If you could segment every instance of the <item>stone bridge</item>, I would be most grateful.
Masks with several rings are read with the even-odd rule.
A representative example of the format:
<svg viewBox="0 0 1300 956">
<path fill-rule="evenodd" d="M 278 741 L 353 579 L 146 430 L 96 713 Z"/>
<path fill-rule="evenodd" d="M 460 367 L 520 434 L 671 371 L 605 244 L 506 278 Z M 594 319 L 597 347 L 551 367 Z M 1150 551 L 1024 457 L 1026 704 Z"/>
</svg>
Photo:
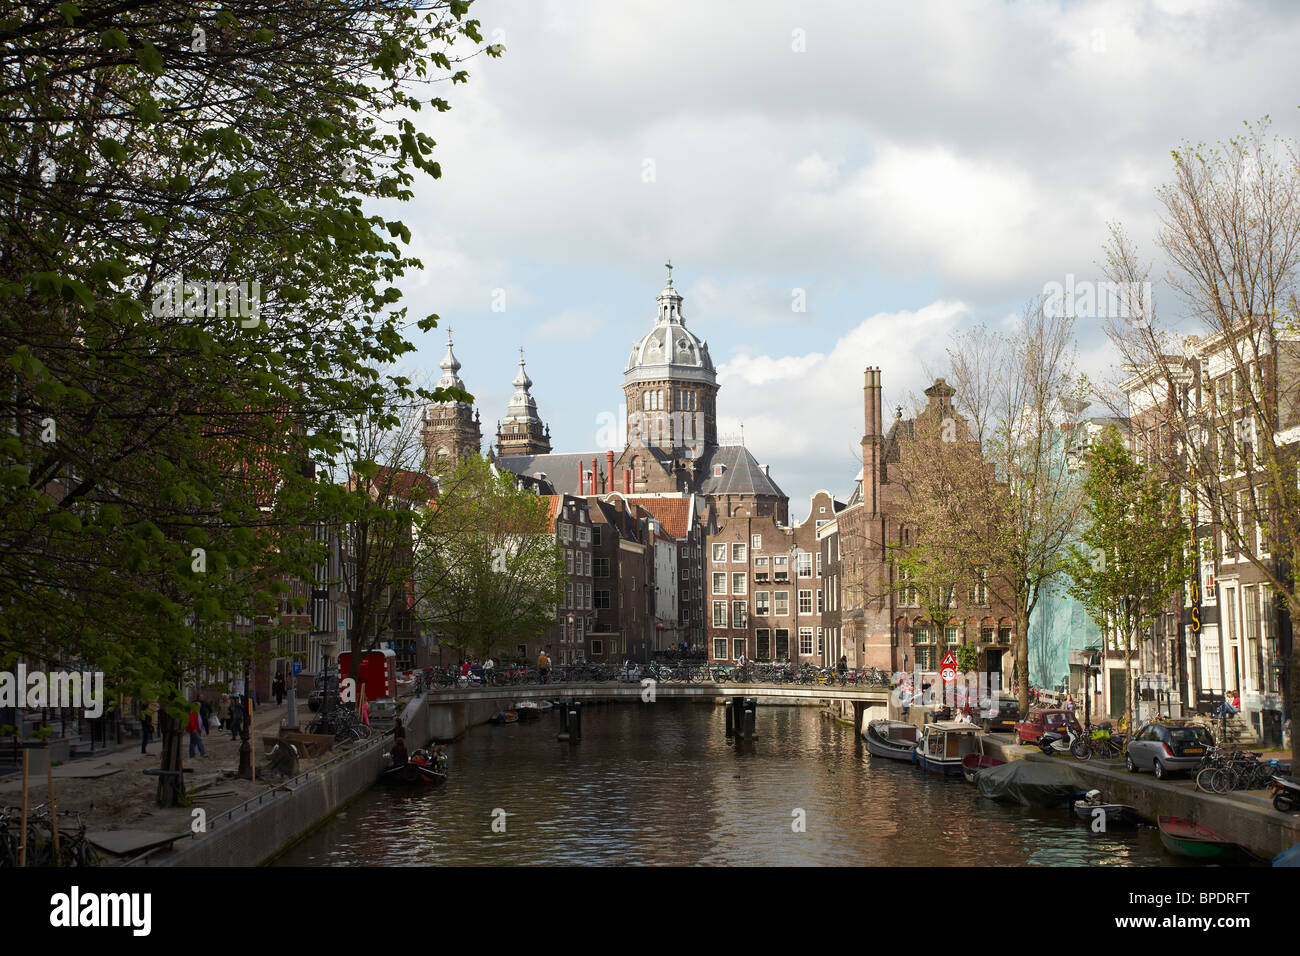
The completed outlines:
<svg viewBox="0 0 1300 956">
<path fill-rule="evenodd" d="M 553 682 L 555 683 L 436 689 L 427 691 L 407 710 L 404 723 L 426 739 L 449 741 L 518 701 L 549 699 L 594 700 L 642 702 L 651 688 L 638 682 Z M 729 698 L 744 697 L 820 701 L 845 700 L 854 702 L 855 725 L 860 731 L 866 707 L 887 705 L 890 691 L 884 686 L 862 685 L 858 686 L 779 684 L 755 682 L 659 682 L 653 684 L 654 699 L 681 699 L 722 703 Z"/>
</svg>

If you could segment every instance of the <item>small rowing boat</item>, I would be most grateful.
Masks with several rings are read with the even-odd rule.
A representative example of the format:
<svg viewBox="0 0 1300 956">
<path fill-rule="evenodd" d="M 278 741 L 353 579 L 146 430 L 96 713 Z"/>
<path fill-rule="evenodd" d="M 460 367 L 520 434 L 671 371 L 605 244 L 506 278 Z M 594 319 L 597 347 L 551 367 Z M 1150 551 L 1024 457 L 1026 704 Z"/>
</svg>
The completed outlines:
<svg viewBox="0 0 1300 956">
<path fill-rule="evenodd" d="M 1244 858 L 1245 854 L 1242 848 L 1211 830 L 1193 821 L 1168 815 L 1160 815 L 1157 820 L 1162 842 L 1171 853 L 1192 858 L 1225 862 Z"/>
<path fill-rule="evenodd" d="M 386 783 L 407 783 L 425 785 L 441 784 L 447 779 L 445 771 L 436 770 L 429 766 L 416 764 L 408 762 L 402 765 L 392 766 L 383 771 L 380 779 Z"/>
<path fill-rule="evenodd" d="M 501 724 L 517 722 L 519 720 L 519 716 L 517 712 L 513 710 L 501 711 L 489 719 L 489 722 L 495 724 Z"/>
<path fill-rule="evenodd" d="M 883 719 L 869 722 L 863 733 L 869 753 L 877 757 L 912 762 L 917 740 L 917 727 L 910 723 Z"/>
</svg>

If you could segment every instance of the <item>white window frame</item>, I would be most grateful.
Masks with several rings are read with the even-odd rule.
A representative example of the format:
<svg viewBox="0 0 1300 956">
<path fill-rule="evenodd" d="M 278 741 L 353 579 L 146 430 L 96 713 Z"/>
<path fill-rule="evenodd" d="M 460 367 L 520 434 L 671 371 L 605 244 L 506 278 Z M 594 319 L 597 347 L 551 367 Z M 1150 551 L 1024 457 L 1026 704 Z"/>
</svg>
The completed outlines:
<svg viewBox="0 0 1300 956">
<path fill-rule="evenodd" d="M 723 564 L 727 563 L 727 544 L 722 542 L 712 544 L 712 563 L 717 564 Z"/>
<path fill-rule="evenodd" d="M 739 595 L 743 595 L 747 594 L 747 577 L 746 573 L 741 571 L 731 573 L 732 583 L 732 594 Z"/>
<path fill-rule="evenodd" d="M 813 613 L 813 591 L 810 589 L 800 589 L 797 593 L 797 606 L 799 615 L 807 615 Z M 805 611 L 805 604 L 807 608 Z"/>
<path fill-rule="evenodd" d="M 731 563 L 737 563 L 742 564 L 747 562 L 746 545 L 742 542 L 733 542 L 731 545 Z"/>
</svg>

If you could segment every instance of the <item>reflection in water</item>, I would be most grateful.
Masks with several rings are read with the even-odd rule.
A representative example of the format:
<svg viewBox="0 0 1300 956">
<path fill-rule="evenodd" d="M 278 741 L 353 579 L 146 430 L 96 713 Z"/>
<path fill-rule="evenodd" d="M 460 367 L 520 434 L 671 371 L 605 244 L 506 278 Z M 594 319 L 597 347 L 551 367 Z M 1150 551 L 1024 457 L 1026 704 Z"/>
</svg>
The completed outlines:
<svg viewBox="0 0 1300 956">
<path fill-rule="evenodd" d="M 1065 810 L 1027 810 L 986 801 L 959 777 L 946 779 L 900 762 L 871 758 L 848 726 L 823 718 L 814 708 L 760 707 L 757 740 L 737 746 L 725 740 L 722 708 L 664 700 L 651 705 L 588 706 L 580 744 L 557 743 L 555 719 L 475 728 L 451 747 L 450 777 L 444 786 L 425 790 L 374 788 L 276 861 L 283 865 L 511 864 L 968 865 L 1170 865 L 1153 828 L 1096 834 Z M 492 832 L 493 811 L 505 811 L 505 832 Z M 792 831 L 795 810 L 805 811 L 806 833 Z"/>
</svg>

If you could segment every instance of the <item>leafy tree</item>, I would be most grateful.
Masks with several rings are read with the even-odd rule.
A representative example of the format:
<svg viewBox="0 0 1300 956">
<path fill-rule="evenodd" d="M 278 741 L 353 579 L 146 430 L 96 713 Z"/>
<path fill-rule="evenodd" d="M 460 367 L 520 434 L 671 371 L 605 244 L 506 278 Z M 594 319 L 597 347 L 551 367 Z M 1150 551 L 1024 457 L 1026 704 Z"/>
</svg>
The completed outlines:
<svg viewBox="0 0 1300 956">
<path fill-rule="evenodd" d="M 448 109 L 448 101 L 421 89 L 433 82 L 468 78 L 451 57 L 455 40 L 482 42 L 466 1 L 325 0 L 308 5 L 225 2 L 214 8 L 166 2 L 87 0 L 77 4 L 15 4 L 0 13 L 0 100 L 7 135 L 0 142 L 0 413 L 7 424 L 0 453 L 0 656 L 54 663 L 73 660 L 106 672 L 108 686 L 137 699 L 162 698 L 165 769 L 179 770 L 178 720 L 186 713 L 180 688 L 202 670 L 245 667 L 254 642 L 275 631 L 289 582 L 307 578 L 318 551 L 310 529 L 331 501 L 312 464 L 341 452 L 340 423 L 382 414 L 389 390 L 410 384 L 379 372 L 412 348 L 394 281 L 419 262 L 405 254 L 406 226 L 363 209 L 366 201 L 410 199 L 416 173 L 438 177 L 432 140 L 412 118 L 421 108 Z M 181 795 L 176 774 L 161 777 L 159 800 L 173 804 Z"/>
<path fill-rule="evenodd" d="M 498 473 L 482 458 L 471 456 L 453 464 L 439 485 L 439 499 L 422 517 L 421 552 L 417 557 L 417 589 L 425 595 L 418 613 L 424 625 L 443 643 L 479 658 L 487 656 L 496 648 L 514 645 L 546 633 L 555 623 L 555 607 L 560 603 L 566 572 L 555 537 L 547 500 L 518 485 L 513 475 Z"/>
<path fill-rule="evenodd" d="M 1125 707 L 1128 726 L 1133 726 L 1135 684 L 1131 680 L 1131 658 L 1170 599 L 1182 587 L 1191 570 L 1180 512 L 1178 490 L 1165 484 L 1158 473 L 1133 458 L 1117 428 L 1111 427 L 1100 433 L 1086 456 L 1084 520 L 1080 543 L 1071 547 L 1067 561 L 1071 595 L 1081 602 L 1103 633 L 1113 635 L 1116 647 L 1124 652 L 1126 686 Z"/>
</svg>

